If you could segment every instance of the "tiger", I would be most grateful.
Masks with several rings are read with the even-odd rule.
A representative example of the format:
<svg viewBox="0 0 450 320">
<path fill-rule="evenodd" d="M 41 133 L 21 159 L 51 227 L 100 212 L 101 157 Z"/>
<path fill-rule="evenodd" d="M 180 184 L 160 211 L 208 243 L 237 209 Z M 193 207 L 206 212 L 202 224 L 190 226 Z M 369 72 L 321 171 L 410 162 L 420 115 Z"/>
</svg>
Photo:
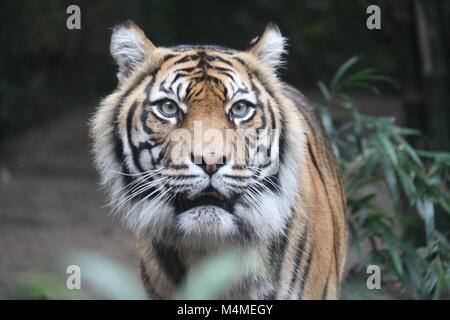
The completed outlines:
<svg viewBox="0 0 450 320">
<path fill-rule="evenodd" d="M 278 300 L 337 299 L 343 274 L 347 243 L 346 204 L 341 174 L 330 142 L 326 135 L 318 113 L 302 93 L 280 79 L 280 69 L 284 64 L 287 42 L 276 23 L 269 23 L 260 35 L 254 38 L 243 51 L 215 45 L 178 45 L 170 47 L 157 47 L 133 21 L 126 21 L 112 28 L 110 52 L 117 66 L 117 89 L 99 103 L 90 122 L 90 134 L 94 161 L 111 204 L 113 215 L 135 235 L 143 284 L 150 297 L 156 299 L 173 299 L 188 277 L 202 261 L 225 250 L 241 251 L 242 263 L 252 257 L 247 272 L 238 277 L 220 296 L 224 299 L 257 299 Z"/>
</svg>

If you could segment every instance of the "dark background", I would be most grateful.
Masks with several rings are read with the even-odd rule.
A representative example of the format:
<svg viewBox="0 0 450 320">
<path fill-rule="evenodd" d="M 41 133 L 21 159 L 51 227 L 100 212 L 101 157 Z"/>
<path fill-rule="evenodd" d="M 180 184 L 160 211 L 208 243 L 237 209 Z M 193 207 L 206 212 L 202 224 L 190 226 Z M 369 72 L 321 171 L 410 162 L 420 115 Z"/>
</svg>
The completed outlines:
<svg viewBox="0 0 450 320">
<path fill-rule="evenodd" d="M 313 101 L 322 100 L 316 84 L 319 79 L 327 84 L 339 66 L 351 56 L 361 56 L 360 68 L 373 67 L 396 80 L 399 86 L 381 85 L 382 94 L 377 96 L 369 92 L 354 91 L 350 94 L 363 113 L 395 117 L 398 124 L 423 130 L 425 137 L 413 142 L 417 148 L 450 150 L 450 87 L 448 73 L 450 58 L 450 0 L 379 0 L 295 0 L 273 1 L 266 0 L 234 1 L 189 0 L 179 1 L 157 0 L 112 1 L 2 0 L 0 5 L 0 298 L 5 282 L 9 288 L 31 272 L 53 272 L 65 279 L 65 269 L 58 265 L 59 254 L 70 248 L 82 248 L 104 253 L 128 265 L 134 274 L 138 274 L 138 264 L 132 236 L 107 215 L 109 210 L 103 206 L 105 196 L 99 190 L 90 155 L 87 122 L 99 100 L 109 94 L 116 85 L 115 66 L 108 52 L 111 29 L 114 25 L 128 19 L 134 19 L 156 46 L 170 46 L 185 43 L 217 44 L 243 50 L 252 38 L 259 34 L 270 20 L 276 22 L 289 41 L 289 53 L 286 66 L 280 76 L 301 90 Z M 382 30 L 367 30 L 366 25 L 366 8 L 371 4 L 380 5 L 382 17 Z M 66 26 L 66 7 L 76 3 L 81 9 L 81 30 L 68 30 Z M 358 298 L 351 288 L 346 296 Z"/>
<path fill-rule="evenodd" d="M 448 1 L 437 0 L 423 1 L 424 18 L 418 13 L 416 0 L 380 1 L 354 0 L 339 1 L 323 0 L 296 0 L 274 1 L 265 0 L 233 1 L 186 0 L 182 1 L 152 0 L 118 1 L 57 1 L 3 0 L 0 4 L 1 31 L 0 72 L 0 141 L 67 110 L 107 94 L 115 86 L 114 67 L 108 51 L 111 26 L 127 19 L 132 19 L 143 28 L 154 43 L 161 46 L 169 46 L 184 43 L 212 43 L 237 48 L 245 48 L 250 39 L 259 34 L 268 21 L 275 21 L 290 41 L 287 69 L 283 70 L 283 78 L 301 88 L 314 87 L 318 79 L 327 80 L 341 63 L 351 56 L 361 55 L 365 66 L 374 67 L 400 81 L 400 90 L 394 93 L 404 95 L 404 101 L 410 114 L 409 125 L 426 130 L 437 145 L 448 148 L 449 135 L 433 131 L 430 121 L 449 120 L 448 97 L 438 96 L 448 90 L 448 74 L 450 5 Z M 382 29 L 369 31 L 366 27 L 366 7 L 371 4 L 379 4 L 382 12 Z M 80 5 L 82 15 L 82 30 L 68 30 L 66 26 L 66 7 L 71 4 Z M 439 60 L 432 71 L 422 70 L 426 59 Z M 431 56 L 420 56 L 426 49 L 421 42 L 425 37 L 431 47 Z M 445 107 L 430 106 L 430 99 L 446 100 Z M 440 83 L 440 92 L 430 93 L 429 82 Z M 420 35 L 420 24 L 425 24 L 426 34 Z M 424 90 L 435 96 L 429 98 Z"/>
</svg>

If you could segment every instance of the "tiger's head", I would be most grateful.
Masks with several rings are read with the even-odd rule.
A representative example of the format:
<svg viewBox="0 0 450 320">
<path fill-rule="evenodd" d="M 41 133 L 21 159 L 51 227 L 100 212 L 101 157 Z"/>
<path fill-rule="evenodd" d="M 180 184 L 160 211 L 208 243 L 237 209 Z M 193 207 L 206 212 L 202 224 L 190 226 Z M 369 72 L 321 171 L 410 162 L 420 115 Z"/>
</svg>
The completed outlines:
<svg viewBox="0 0 450 320">
<path fill-rule="evenodd" d="M 198 45 L 182 45 L 168 48 L 156 47 L 134 23 L 126 22 L 114 28 L 111 41 L 110 50 L 118 66 L 118 88 L 103 100 L 92 121 L 91 132 L 95 162 L 101 174 L 103 183 L 108 189 L 112 205 L 125 225 L 137 233 L 147 233 L 151 238 L 169 240 L 179 245 L 198 246 L 265 241 L 283 234 L 295 200 L 298 188 L 297 171 L 302 158 L 304 135 L 301 128 L 293 128 L 290 119 L 294 116 L 287 109 L 276 71 L 280 64 L 286 41 L 275 24 L 269 24 L 259 36 L 252 40 L 247 51 L 238 51 L 216 46 Z"/>
</svg>

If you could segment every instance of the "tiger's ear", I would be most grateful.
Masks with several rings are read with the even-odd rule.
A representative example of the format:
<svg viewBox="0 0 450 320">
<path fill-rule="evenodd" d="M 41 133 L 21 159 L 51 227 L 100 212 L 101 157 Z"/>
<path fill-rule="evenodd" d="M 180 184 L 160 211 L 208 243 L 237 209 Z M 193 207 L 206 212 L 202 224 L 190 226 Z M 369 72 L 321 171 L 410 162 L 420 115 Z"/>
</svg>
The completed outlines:
<svg viewBox="0 0 450 320">
<path fill-rule="evenodd" d="M 284 53 L 286 53 L 286 45 L 287 39 L 283 37 L 278 26 L 275 23 L 271 22 L 265 27 L 265 30 L 257 37 L 252 40 L 247 51 L 256 56 L 261 63 L 275 70 L 280 66 L 283 62 L 281 58 Z"/>
<path fill-rule="evenodd" d="M 131 70 L 144 60 L 146 57 L 150 57 L 152 53 L 156 48 L 150 40 L 146 36 L 144 32 L 132 21 L 129 20 L 114 27 L 112 34 L 110 46 L 110 52 L 119 68 L 119 72 L 118 74 L 119 80 L 122 78 L 127 76 Z"/>
</svg>

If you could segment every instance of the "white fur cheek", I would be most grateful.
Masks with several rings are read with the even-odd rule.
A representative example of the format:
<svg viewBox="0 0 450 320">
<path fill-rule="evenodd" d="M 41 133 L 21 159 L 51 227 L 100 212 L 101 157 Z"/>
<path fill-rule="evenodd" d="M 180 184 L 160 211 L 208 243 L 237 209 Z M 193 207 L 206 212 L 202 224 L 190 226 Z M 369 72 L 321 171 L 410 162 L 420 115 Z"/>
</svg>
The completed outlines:
<svg viewBox="0 0 450 320">
<path fill-rule="evenodd" d="M 143 170 L 149 170 L 153 169 L 152 163 L 152 159 L 155 159 L 155 156 L 151 154 L 149 150 L 142 150 L 139 157 L 139 162 Z"/>
<path fill-rule="evenodd" d="M 194 236 L 206 237 L 216 239 L 225 239 L 235 234 L 238 230 L 235 219 L 231 214 L 219 208 L 211 207 L 201 207 L 195 208 L 181 214 L 177 218 L 176 227 L 177 231 L 184 235 L 185 237 Z"/>
<path fill-rule="evenodd" d="M 286 222 L 291 213 L 289 203 L 283 203 L 279 196 L 270 192 L 264 192 L 261 196 L 261 201 L 259 204 L 253 203 L 250 207 L 246 207 L 240 204 L 235 204 L 235 215 L 237 216 L 248 225 L 252 227 L 257 237 L 263 240 L 270 240 L 283 234 Z"/>
<path fill-rule="evenodd" d="M 122 223 L 133 232 L 140 233 L 147 230 L 151 236 L 155 238 L 161 238 L 163 234 L 173 229 L 173 226 L 175 218 L 175 211 L 172 206 L 156 200 L 149 200 L 138 206 L 132 204 L 122 211 L 123 213 L 120 217 Z"/>
</svg>

